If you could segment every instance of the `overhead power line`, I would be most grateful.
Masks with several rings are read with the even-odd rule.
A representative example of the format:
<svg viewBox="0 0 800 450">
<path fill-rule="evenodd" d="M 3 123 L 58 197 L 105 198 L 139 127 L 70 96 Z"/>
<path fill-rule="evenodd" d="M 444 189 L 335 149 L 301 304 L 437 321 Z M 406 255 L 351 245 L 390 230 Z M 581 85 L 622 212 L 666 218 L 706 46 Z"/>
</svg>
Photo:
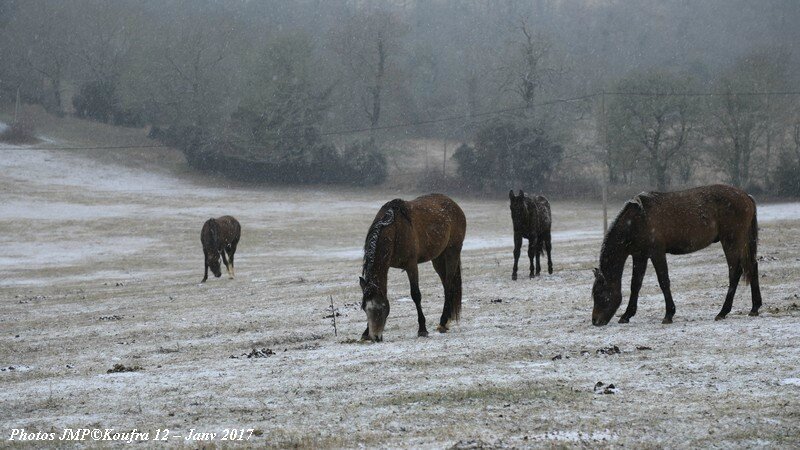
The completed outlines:
<svg viewBox="0 0 800 450">
<path fill-rule="evenodd" d="M 321 132 L 320 136 L 338 136 L 368 132 L 417 127 L 459 120 L 472 120 L 477 118 L 497 115 L 546 106 L 571 103 L 590 99 L 601 96 L 646 96 L 653 97 L 676 96 L 705 97 L 734 95 L 741 96 L 800 96 L 800 91 L 734 92 L 636 92 L 614 91 L 602 91 L 573 97 L 555 99 L 529 104 L 472 114 L 455 115 L 420 121 L 399 123 L 375 127 L 354 128 Z M 89 146 L 60 146 L 36 147 L 26 146 L 0 149 L 5 151 L 24 150 L 113 150 L 163 148 L 172 147 L 165 144 L 144 144 L 140 145 L 131 144 L 127 145 Z M 279 137 L 264 138 L 267 141 L 277 141 L 295 136 L 291 134 Z M 261 148 L 251 145 L 246 148 Z"/>
</svg>

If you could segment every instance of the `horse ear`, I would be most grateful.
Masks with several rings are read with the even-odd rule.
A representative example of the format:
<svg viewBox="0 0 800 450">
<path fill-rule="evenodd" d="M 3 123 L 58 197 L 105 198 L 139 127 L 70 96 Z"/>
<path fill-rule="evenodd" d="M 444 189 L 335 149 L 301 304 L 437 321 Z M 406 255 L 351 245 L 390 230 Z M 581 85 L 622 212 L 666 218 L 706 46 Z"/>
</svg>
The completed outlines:
<svg viewBox="0 0 800 450">
<path fill-rule="evenodd" d="M 519 190 L 519 192 L 518 196 L 522 198 L 523 196 L 524 198 L 524 194 L 523 190 Z"/>
<path fill-rule="evenodd" d="M 603 275 L 601 271 L 597 268 L 593 268 L 593 272 L 596 279 L 603 283 L 605 282 L 604 276 Z"/>
<path fill-rule="evenodd" d="M 514 197 L 514 193 L 513 190 L 510 190 L 509 193 L 509 199 L 512 200 L 513 200 L 515 196 Z"/>
<path fill-rule="evenodd" d="M 367 282 L 363 277 L 359 277 L 360 287 L 361 285 L 362 290 L 366 288 L 367 284 Z"/>
</svg>

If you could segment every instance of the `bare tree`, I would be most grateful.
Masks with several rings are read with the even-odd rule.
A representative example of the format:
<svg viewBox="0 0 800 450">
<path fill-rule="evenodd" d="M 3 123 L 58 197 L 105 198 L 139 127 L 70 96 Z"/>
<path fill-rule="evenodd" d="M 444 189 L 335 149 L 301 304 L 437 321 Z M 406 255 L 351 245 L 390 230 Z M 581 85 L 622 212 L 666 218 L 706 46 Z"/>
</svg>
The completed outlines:
<svg viewBox="0 0 800 450">
<path fill-rule="evenodd" d="M 13 19 L 5 29 L 6 39 L 13 40 L 15 45 L 9 47 L 16 78 L 18 85 L 30 84 L 35 80 L 40 79 L 45 82 L 47 88 L 40 101 L 46 106 L 59 113 L 63 112 L 62 85 L 67 76 L 70 63 L 71 35 L 69 28 L 71 9 L 66 4 L 41 1 L 19 2 Z"/>
<path fill-rule="evenodd" d="M 687 87 L 689 81 L 661 72 L 650 72 L 634 74 L 620 81 L 617 86 L 618 93 L 613 96 L 609 106 L 608 125 L 610 161 L 625 165 L 625 170 L 631 170 L 629 164 L 638 160 L 643 160 L 652 180 L 659 190 L 666 190 L 670 182 L 670 175 L 674 173 L 691 148 L 689 144 L 698 112 L 696 101 L 692 98 L 681 94 Z M 646 95 L 654 92 L 658 95 Z"/>
<path fill-rule="evenodd" d="M 382 116 L 384 98 L 390 83 L 396 83 L 399 78 L 399 69 L 395 60 L 401 49 L 401 38 L 406 32 L 406 28 L 396 15 L 386 11 L 376 10 L 372 11 L 358 11 L 338 29 L 333 32 L 334 51 L 340 56 L 355 84 L 354 89 L 359 100 L 361 109 L 368 119 L 371 129 L 377 127 Z"/>
<path fill-rule="evenodd" d="M 126 68 L 124 97 L 127 104 L 151 108 L 156 116 L 151 119 L 157 123 L 208 128 L 217 123 L 232 109 L 231 102 L 228 98 L 239 81 L 240 70 L 237 58 L 243 58 L 243 51 L 234 21 L 230 15 L 216 11 L 200 11 L 192 10 L 182 12 L 188 19 L 177 23 L 167 20 L 157 20 L 148 26 L 149 34 L 130 56 L 131 64 Z M 239 54 L 232 52 L 236 47 L 240 50 Z"/>
<path fill-rule="evenodd" d="M 563 69 L 552 62 L 552 43 L 544 33 L 532 31 L 526 20 L 522 19 L 515 30 L 522 35 L 522 39 L 513 39 L 513 45 L 514 53 L 508 57 L 506 62 L 501 68 L 501 90 L 512 93 L 523 102 L 527 108 L 531 108 L 544 85 L 554 80 L 557 75 L 563 73 Z"/>
<path fill-rule="evenodd" d="M 728 176 L 732 184 L 742 187 L 746 186 L 752 179 L 754 166 L 762 148 L 765 161 L 771 146 L 771 123 L 775 118 L 775 110 L 776 102 L 772 102 L 766 92 L 781 88 L 781 84 L 786 78 L 786 63 L 787 57 L 783 52 L 763 50 L 742 58 L 724 74 L 717 84 L 717 88 L 724 94 L 711 105 L 711 120 L 709 126 L 709 134 L 712 138 L 711 152 L 716 163 Z M 767 182 L 768 160 L 764 164 L 763 181 Z"/>
</svg>

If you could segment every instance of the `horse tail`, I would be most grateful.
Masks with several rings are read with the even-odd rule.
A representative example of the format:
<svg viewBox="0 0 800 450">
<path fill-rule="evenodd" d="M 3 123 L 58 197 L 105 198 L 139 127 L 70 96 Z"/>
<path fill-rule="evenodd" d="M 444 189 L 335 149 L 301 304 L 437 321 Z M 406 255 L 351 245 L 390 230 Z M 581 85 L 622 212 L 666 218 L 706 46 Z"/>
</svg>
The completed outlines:
<svg viewBox="0 0 800 450">
<path fill-rule="evenodd" d="M 399 198 L 390 201 L 383 205 L 382 209 L 396 211 L 399 215 L 403 217 L 410 222 L 411 220 L 409 211 L 405 201 Z"/>
<path fill-rule="evenodd" d="M 542 256 L 544 252 L 544 246 L 545 242 L 543 233 L 540 233 L 540 235 L 538 239 L 537 239 L 535 251 L 537 256 Z"/>
<path fill-rule="evenodd" d="M 459 321 L 462 305 L 462 290 L 461 267 L 460 254 L 458 254 L 458 258 L 455 263 L 455 268 L 453 277 L 451 279 L 451 284 L 448 288 L 451 289 L 451 309 L 450 318 L 455 321 Z"/>
<path fill-rule="evenodd" d="M 753 275 L 756 270 L 757 258 L 758 225 L 757 220 L 757 210 L 755 201 L 752 196 L 748 196 L 752 202 L 754 210 L 753 213 L 748 234 L 748 239 L 744 249 L 742 261 L 741 261 L 745 283 L 750 283 Z"/>
</svg>

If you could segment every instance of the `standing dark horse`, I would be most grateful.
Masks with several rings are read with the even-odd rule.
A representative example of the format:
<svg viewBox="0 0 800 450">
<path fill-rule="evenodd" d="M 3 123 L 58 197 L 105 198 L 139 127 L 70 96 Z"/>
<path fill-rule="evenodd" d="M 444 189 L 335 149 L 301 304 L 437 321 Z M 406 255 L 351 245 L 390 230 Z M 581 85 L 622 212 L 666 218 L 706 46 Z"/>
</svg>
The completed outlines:
<svg viewBox="0 0 800 450">
<path fill-rule="evenodd" d="M 757 316 L 762 302 L 758 277 L 756 204 L 752 197 L 737 188 L 723 185 L 715 185 L 668 193 L 651 192 L 639 194 L 625 205 L 608 231 L 602 246 L 599 269 L 594 269 L 595 277 L 593 292 L 594 307 L 591 322 L 598 327 L 607 324 L 621 304 L 621 279 L 626 259 L 630 255 L 634 259 L 629 305 L 618 322 L 627 324 L 637 311 L 637 301 L 648 259 L 652 261 L 666 304 L 666 314 L 662 323 L 672 323 L 675 307 L 671 294 L 667 267 L 666 254 L 688 254 L 702 249 L 716 242 L 721 242 L 729 270 L 729 287 L 724 304 L 715 320 L 722 320 L 730 311 L 737 286 L 742 274 L 751 284 L 752 306 L 749 316 Z"/>
<path fill-rule="evenodd" d="M 234 255 L 240 238 L 241 230 L 239 222 L 234 218 L 230 216 L 223 216 L 215 219 L 213 218 L 207 220 L 204 224 L 201 231 L 201 241 L 205 258 L 205 269 L 204 276 L 201 282 L 205 282 L 208 277 L 208 270 L 211 269 L 215 277 L 221 277 L 221 271 L 219 261 L 220 255 L 226 267 L 230 279 L 234 279 Z"/>
<path fill-rule="evenodd" d="M 532 197 L 526 196 L 521 189 L 518 196 L 514 196 L 513 190 L 509 190 L 510 205 L 514 234 L 514 262 L 512 274 L 512 281 L 517 279 L 518 262 L 523 238 L 528 239 L 528 255 L 530 262 L 530 279 L 541 272 L 540 256 L 546 249 L 548 262 L 548 273 L 553 274 L 551 255 L 551 211 L 549 201 L 543 196 L 536 196 Z M 534 265 L 534 255 L 536 264 Z"/>
<path fill-rule="evenodd" d="M 371 225 L 365 241 L 363 271 L 359 281 L 363 292 L 362 309 L 367 313 L 368 325 L 361 338 L 380 342 L 390 307 L 387 295 L 387 280 L 389 267 L 404 269 L 409 277 L 411 296 L 415 304 L 418 316 L 418 336 L 428 336 L 421 304 L 421 296 L 418 280 L 418 264 L 431 261 L 443 284 L 445 297 L 443 312 L 437 330 L 443 333 L 449 329 L 448 324 L 451 319 L 459 320 L 462 299 L 460 254 L 466 229 L 466 219 L 460 207 L 447 196 L 439 194 L 429 194 L 410 201 L 395 199 L 382 206 Z"/>
</svg>

